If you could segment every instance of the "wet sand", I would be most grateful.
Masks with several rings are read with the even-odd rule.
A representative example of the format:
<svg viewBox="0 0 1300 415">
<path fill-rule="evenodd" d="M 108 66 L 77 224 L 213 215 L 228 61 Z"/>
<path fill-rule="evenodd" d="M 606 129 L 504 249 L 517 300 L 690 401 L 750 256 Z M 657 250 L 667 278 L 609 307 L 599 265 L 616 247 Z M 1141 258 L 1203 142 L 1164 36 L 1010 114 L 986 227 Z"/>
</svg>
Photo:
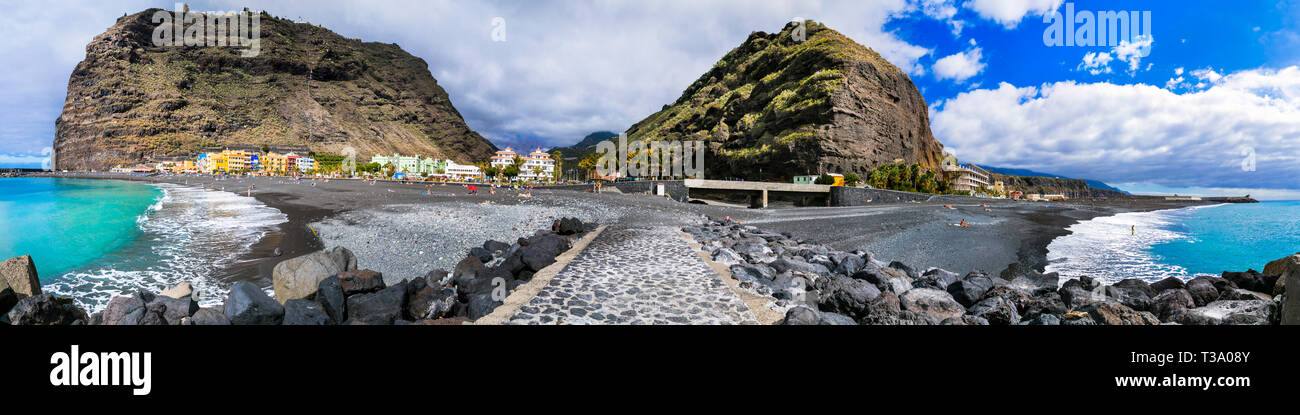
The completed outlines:
<svg viewBox="0 0 1300 415">
<path fill-rule="evenodd" d="M 284 178 L 217 178 L 209 176 L 134 176 L 107 173 L 51 175 L 74 178 L 103 178 L 198 186 L 246 195 L 252 183 L 252 197 L 285 213 L 290 220 L 280 226 L 280 232 L 267 236 L 220 279 L 254 279 L 269 285 L 271 270 L 279 261 L 326 247 L 308 225 L 352 211 L 378 211 L 385 206 L 475 202 L 502 205 L 524 204 L 561 207 L 598 206 L 619 210 L 615 223 L 601 223 L 612 227 L 677 226 L 701 223 L 706 216 L 719 217 L 729 216 L 745 224 L 790 234 L 795 237 L 847 251 L 866 250 L 885 262 L 898 260 L 919 269 L 937 267 L 960 273 L 978 269 L 997 274 L 1013 262 L 1040 270 L 1046 265 L 1047 246 L 1054 238 L 1067 234 L 1066 227 L 1083 220 L 1125 212 L 1179 208 L 1196 203 L 1155 200 L 1118 200 L 1099 203 L 1075 202 L 1070 203 L 987 200 L 988 212 L 977 202 L 956 203 L 951 210 L 939 203 L 907 204 L 858 207 L 824 207 L 763 210 L 681 203 L 646 195 L 599 194 L 562 190 L 534 190 L 531 197 L 519 197 L 520 190 L 500 189 L 493 196 L 484 185 L 476 196 L 459 185 L 432 186 L 416 183 L 381 182 L 374 184 L 358 180 L 304 180 L 300 182 Z M 431 229 L 428 238 L 444 237 Z M 955 226 L 964 219 L 969 227 Z M 277 246 L 283 255 L 273 255 Z M 354 224 L 364 229 L 368 224 Z"/>
</svg>

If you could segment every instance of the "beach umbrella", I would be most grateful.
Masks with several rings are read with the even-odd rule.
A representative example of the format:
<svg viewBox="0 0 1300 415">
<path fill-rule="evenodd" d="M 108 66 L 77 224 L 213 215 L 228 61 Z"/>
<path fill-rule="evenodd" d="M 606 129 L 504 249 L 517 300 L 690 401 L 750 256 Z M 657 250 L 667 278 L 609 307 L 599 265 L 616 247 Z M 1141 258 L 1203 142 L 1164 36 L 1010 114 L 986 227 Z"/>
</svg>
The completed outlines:
<svg viewBox="0 0 1300 415">
<path fill-rule="evenodd" d="M 473 191 L 479 190 L 476 186 L 472 185 L 470 185 L 466 188 L 469 190 L 475 190 Z"/>
</svg>

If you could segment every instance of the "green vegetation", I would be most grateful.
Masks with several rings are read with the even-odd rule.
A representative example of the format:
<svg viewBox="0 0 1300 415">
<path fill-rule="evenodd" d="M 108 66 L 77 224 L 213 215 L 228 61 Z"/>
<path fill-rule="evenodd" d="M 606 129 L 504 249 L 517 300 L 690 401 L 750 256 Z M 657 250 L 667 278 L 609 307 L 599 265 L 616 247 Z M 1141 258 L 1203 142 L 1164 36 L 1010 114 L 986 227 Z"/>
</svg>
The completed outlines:
<svg viewBox="0 0 1300 415">
<path fill-rule="evenodd" d="M 758 156 L 789 151 L 800 141 L 814 137 L 818 127 L 832 122 L 831 99 L 846 82 L 842 67 L 864 60 L 892 68 L 875 53 L 817 22 L 808 21 L 806 27 L 807 39 L 801 42 L 792 39 L 793 24 L 779 32 L 755 37 L 729 52 L 710 70 L 693 83 L 677 101 L 628 129 L 628 139 L 643 141 L 709 139 L 726 143 L 713 154 L 731 162 L 753 159 Z"/>
<path fill-rule="evenodd" d="M 887 164 L 870 171 L 867 175 L 867 183 L 874 188 L 880 189 L 939 194 L 949 192 L 950 185 L 943 175 L 927 168 L 922 167 L 918 164 L 899 164 Z"/>
<path fill-rule="evenodd" d="M 834 177 L 826 174 L 823 174 L 814 180 L 814 184 L 821 185 L 834 185 L 835 181 Z"/>
<path fill-rule="evenodd" d="M 844 185 L 850 187 L 855 187 L 861 182 L 861 178 L 857 174 L 853 173 L 849 173 L 844 175 L 844 181 L 845 181 Z"/>
</svg>

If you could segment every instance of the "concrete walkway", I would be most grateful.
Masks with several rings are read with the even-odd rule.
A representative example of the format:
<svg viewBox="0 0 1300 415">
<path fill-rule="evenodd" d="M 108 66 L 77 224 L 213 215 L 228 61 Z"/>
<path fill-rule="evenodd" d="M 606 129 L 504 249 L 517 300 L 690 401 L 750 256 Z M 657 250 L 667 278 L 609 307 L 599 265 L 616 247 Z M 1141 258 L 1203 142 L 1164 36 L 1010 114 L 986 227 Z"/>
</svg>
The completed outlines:
<svg viewBox="0 0 1300 415">
<path fill-rule="evenodd" d="M 606 229 L 544 287 L 509 319 L 508 324 L 685 324 L 708 325 L 759 324 L 747 306 L 691 248 L 673 226 L 625 229 Z"/>
</svg>

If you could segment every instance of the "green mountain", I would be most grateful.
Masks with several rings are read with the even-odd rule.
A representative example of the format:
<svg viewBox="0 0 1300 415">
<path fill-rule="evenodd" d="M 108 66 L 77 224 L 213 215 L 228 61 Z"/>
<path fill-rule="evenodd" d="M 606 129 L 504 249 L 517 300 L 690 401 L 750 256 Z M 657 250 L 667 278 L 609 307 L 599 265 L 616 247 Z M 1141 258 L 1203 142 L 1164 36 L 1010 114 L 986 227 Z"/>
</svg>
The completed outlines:
<svg viewBox="0 0 1300 415">
<path fill-rule="evenodd" d="M 708 177 L 737 177 L 769 180 L 821 172 L 864 173 L 880 165 L 900 160 L 937 169 L 944 149 L 931 133 L 926 103 L 909 77 L 874 51 L 817 22 L 808 21 L 804 27 L 805 38 L 798 39 L 800 27 L 792 22 L 777 33 L 754 32 L 685 90 L 679 99 L 626 130 L 630 140 L 701 140 L 707 142 L 706 173 Z"/>
</svg>

